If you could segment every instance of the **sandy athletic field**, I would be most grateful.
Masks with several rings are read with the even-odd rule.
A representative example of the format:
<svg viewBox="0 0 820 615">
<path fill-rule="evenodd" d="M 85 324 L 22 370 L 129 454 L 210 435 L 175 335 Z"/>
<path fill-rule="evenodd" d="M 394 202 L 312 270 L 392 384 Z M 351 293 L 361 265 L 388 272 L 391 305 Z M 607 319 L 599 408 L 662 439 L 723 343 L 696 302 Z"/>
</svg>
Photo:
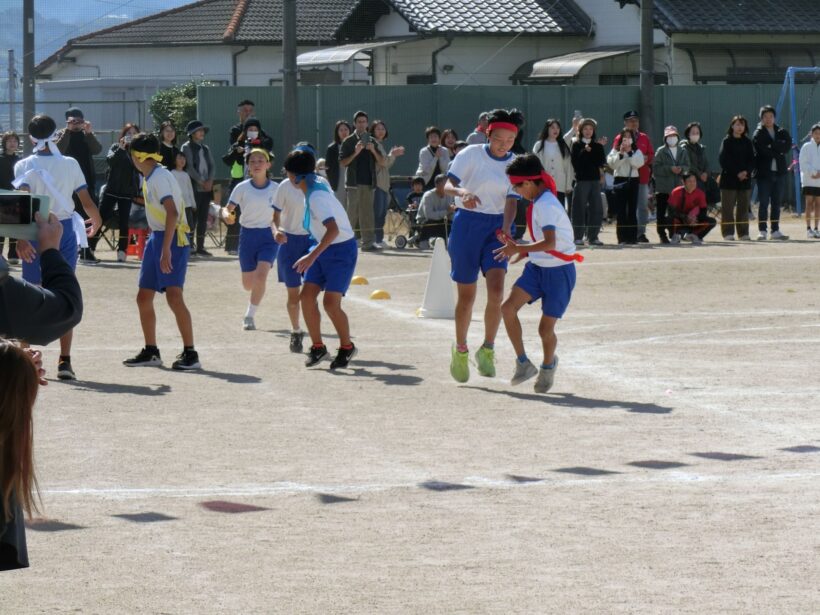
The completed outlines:
<svg viewBox="0 0 820 615">
<path fill-rule="evenodd" d="M 537 397 L 528 384 L 509 386 L 513 353 L 502 327 L 498 342 L 498 379 L 474 377 L 461 387 L 450 380 L 448 368 L 453 322 L 420 320 L 413 315 L 421 303 L 431 255 L 412 250 L 363 255 L 357 268 L 372 284 L 351 289 L 346 305 L 360 354 L 349 371 L 305 370 L 301 358 L 288 352 L 283 289 L 272 280 L 254 332 L 240 331 L 246 299 L 234 257 L 193 261 L 186 289 L 204 369 L 200 374 L 121 366 L 142 344 L 134 300 L 138 263 L 117 264 L 109 251 L 100 267 L 79 269 L 87 306 L 72 355 L 79 383 L 52 382 L 41 393 L 36 414 L 35 451 L 45 510 L 28 532 L 31 569 L 0 575 L 3 613 L 814 613 L 820 611 L 820 407 L 817 359 L 820 342 L 820 242 L 723 244 L 710 235 L 705 246 L 586 249 L 572 305 L 558 331 L 561 362 L 552 394 Z M 169 312 L 159 305 L 160 345 L 167 367 L 182 347 Z M 541 358 L 536 326 L 540 311 L 532 305 L 522 316 L 530 356 Z M 367 296 L 376 287 L 390 291 L 392 301 L 373 302 Z M 476 313 L 470 343 L 477 348 L 484 329 Z M 51 378 L 56 370 L 57 346 L 45 350 Z M 784 231 L 803 238 L 800 222 L 788 221 Z"/>
</svg>

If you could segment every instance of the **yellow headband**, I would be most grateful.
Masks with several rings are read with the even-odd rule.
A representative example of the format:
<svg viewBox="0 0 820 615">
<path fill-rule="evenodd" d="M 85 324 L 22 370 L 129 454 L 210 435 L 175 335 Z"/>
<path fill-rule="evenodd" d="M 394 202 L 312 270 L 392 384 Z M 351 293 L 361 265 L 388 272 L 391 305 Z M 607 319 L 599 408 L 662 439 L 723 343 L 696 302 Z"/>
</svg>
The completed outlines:
<svg viewBox="0 0 820 615">
<path fill-rule="evenodd" d="M 260 148 L 253 148 L 248 155 L 249 159 L 251 155 L 255 153 L 259 153 L 263 154 L 268 162 L 270 162 L 270 155 L 268 151 L 264 149 Z"/>
<path fill-rule="evenodd" d="M 138 162 L 143 163 L 148 159 L 152 159 L 158 162 L 162 162 L 163 158 L 159 153 L 146 152 L 134 151 L 132 149 L 132 154 Z"/>
</svg>

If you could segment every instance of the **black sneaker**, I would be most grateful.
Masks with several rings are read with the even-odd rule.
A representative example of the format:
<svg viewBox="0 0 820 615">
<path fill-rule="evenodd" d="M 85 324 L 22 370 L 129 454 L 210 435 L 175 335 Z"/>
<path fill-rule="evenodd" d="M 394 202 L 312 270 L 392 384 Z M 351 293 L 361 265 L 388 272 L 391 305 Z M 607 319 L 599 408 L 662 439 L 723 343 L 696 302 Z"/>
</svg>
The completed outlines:
<svg viewBox="0 0 820 615">
<path fill-rule="evenodd" d="M 303 344 L 304 332 L 299 332 L 292 332 L 290 336 L 290 343 L 289 347 L 291 352 L 296 353 L 303 353 Z"/>
<path fill-rule="evenodd" d="M 57 376 L 59 380 L 72 381 L 77 379 L 69 360 L 60 360 L 58 364 Z"/>
<path fill-rule="evenodd" d="M 326 346 L 324 344 L 320 346 L 312 346 L 307 354 L 307 358 L 305 362 L 305 367 L 311 367 L 316 365 L 326 358 L 329 354 Z"/>
<path fill-rule="evenodd" d="M 665 235 L 661 235 L 660 238 L 661 245 L 662 244 L 669 244 L 670 242 L 669 238 Z"/>
<path fill-rule="evenodd" d="M 150 366 L 161 366 L 162 362 L 159 351 L 150 350 L 144 347 L 136 356 L 123 361 L 123 365 L 131 367 Z"/>
<path fill-rule="evenodd" d="M 203 248 L 200 248 L 196 250 L 196 255 L 199 256 L 206 257 L 210 257 L 213 255 L 212 254 Z"/>
<path fill-rule="evenodd" d="M 172 365 L 173 370 L 194 370 L 201 369 L 201 364 L 198 357 L 198 353 L 193 350 L 184 350 L 181 354 L 177 356 L 177 360 Z"/>
<path fill-rule="evenodd" d="M 649 239 L 647 238 L 645 234 L 641 234 L 637 239 L 637 243 L 650 243 Z"/>
<path fill-rule="evenodd" d="M 350 362 L 357 354 L 357 348 L 351 344 L 351 348 L 347 349 L 339 348 L 336 356 L 331 363 L 330 368 L 333 369 L 347 367 Z"/>
</svg>

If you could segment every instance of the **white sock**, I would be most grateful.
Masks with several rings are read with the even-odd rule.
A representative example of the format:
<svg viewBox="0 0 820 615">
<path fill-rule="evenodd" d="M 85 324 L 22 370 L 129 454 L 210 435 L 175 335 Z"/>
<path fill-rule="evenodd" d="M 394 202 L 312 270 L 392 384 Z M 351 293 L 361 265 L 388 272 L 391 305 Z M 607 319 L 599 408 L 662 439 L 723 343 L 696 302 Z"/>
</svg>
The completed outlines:
<svg viewBox="0 0 820 615">
<path fill-rule="evenodd" d="M 302 332 L 300 327 L 298 326 L 294 328 L 292 328 L 292 332 L 295 333 L 300 333 Z"/>
<path fill-rule="evenodd" d="M 245 317 L 248 317 L 253 318 L 259 306 L 249 303 L 246 312 Z"/>
</svg>

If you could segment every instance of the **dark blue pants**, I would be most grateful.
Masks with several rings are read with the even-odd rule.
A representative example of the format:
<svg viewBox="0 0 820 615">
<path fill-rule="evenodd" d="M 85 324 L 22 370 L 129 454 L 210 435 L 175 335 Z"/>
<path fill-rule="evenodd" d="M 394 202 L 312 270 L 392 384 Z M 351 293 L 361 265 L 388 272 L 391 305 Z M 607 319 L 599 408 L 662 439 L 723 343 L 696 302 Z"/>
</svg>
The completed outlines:
<svg viewBox="0 0 820 615">
<path fill-rule="evenodd" d="M 759 199 L 758 224 L 759 231 L 766 232 L 767 228 L 767 220 L 771 219 L 771 228 L 772 232 L 779 230 L 779 223 L 781 202 L 786 181 L 786 175 L 773 175 L 766 177 L 757 177 L 757 183 Z M 769 202 L 771 202 L 771 209 L 769 212 Z"/>
</svg>

